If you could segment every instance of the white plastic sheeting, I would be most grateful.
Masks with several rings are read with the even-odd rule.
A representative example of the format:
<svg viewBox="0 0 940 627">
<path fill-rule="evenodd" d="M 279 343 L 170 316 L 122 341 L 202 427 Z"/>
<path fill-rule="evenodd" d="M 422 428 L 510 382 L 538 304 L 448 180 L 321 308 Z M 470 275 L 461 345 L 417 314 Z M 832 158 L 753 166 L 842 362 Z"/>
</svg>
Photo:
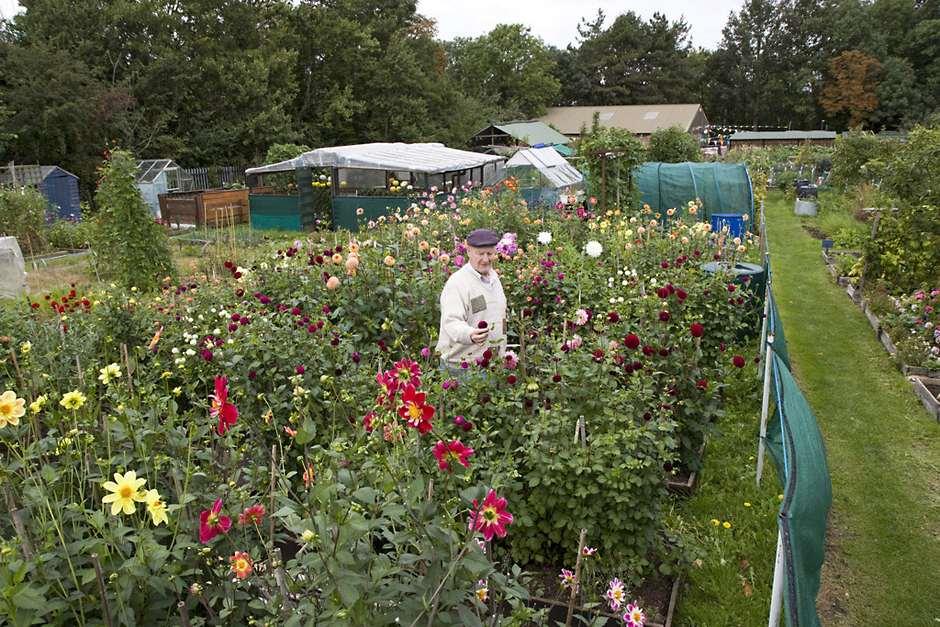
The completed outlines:
<svg viewBox="0 0 940 627">
<path fill-rule="evenodd" d="M 502 157 L 449 148 L 439 143 L 372 143 L 366 144 L 321 148 L 310 151 L 292 159 L 246 170 L 248 175 L 293 171 L 301 167 L 331 167 L 406 171 L 421 173 L 436 173 L 461 171 L 500 161 Z"/>
<path fill-rule="evenodd" d="M 583 177 L 579 171 L 568 163 L 553 147 L 545 147 L 541 148 L 531 148 L 519 150 L 506 164 L 505 168 L 511 172 L 512 168 L 534 167 L 548 180 L 555 189 L 577 186 L 583 183 Z"/>
<path fill-rule="evenodd" d="M 16 238 L 12 237 L 0 237 L 0 298 L 16 298 L 25 292 L 26 284 L 26 276 L 24 259 Z"/>
</svg>

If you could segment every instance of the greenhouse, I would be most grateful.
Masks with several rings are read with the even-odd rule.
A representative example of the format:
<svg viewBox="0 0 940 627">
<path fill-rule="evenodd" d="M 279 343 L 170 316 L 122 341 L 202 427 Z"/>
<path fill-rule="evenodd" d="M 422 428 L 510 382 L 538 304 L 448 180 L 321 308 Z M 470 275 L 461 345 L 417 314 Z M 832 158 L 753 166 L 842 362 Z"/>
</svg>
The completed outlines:
<svg viewBox="0 0 940 627">
<path fill-rule="evenodd" d="M 159 196 L 170 192 L 191 191 L 193 184 L 192 177 L 174 161 L 169 159 L 155 159 L 139 161 L 136 184 L 144 201 L 148 206 L 153 216 L 157 218 L 161 217 Z"/>
<path fill-rule="evenodd" d="M 366 144 L 321 148 L 307 152 L 292 159 L 246 170 L 250 186 L 255 190 L 250 199 L 252 225 L 258 228 L 284 228 L 301 231 L 310 228 L 320 219 L 335 228 L 358 229 L 358 220 L 369 220 L 387 214 L 389 210 L 409 206 L 422 190 L 458 190 L 464 186 L 494 183 L 503 177 L 503 157 L 453 149 L 438 143 L 372 143 Z M 267 186 L 273 175 L 283 178 L 284 173 L 295 173 L 294 185 Z"/>
<path fill-rule="evenodd" d="M 647 162 L 635 169 L 636 183 L 643 202 L 659 212 L 674 208 L 681 212 L 690 199 L 700 199 L 704 213 L 700 219 L 710 219 L 714 216 L 727 216 L 740 223 L 742 215 L 747 215 L 753 224 L 754 214 L 753 193 L 749 174 L 745 165 L 721 163 L 669 163 Z"/>
<path fill-rule="evenodd" d="M 570 164 L 552 147 L 521 149 L 506 163 L 506 174 L 518 178 L 520 189 L 529 204 L 547 203 L 552 204 L 556 201 L 559 191 L 568 189 L 572 190 L 582 188 L 584 184 L 584 177 L 575 167 Z"/>
</svg>

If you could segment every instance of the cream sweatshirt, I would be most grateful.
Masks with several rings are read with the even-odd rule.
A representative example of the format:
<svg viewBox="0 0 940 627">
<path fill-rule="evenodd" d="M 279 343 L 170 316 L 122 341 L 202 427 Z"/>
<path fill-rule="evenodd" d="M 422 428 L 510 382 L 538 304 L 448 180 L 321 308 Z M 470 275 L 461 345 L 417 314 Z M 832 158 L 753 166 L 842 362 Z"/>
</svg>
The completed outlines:
<svg viewBox="0 0 940 627">
<path fill-rule="evenodd" d="M 506 300 L 500 280 L 495 270 L 491 270 L 485 280 L 468 262 L 450 276 L 444 287 L 440 296 L 441 317 L 437 352 L 441 354 L 443 362 L 457 368 L 463 360 L 472 365 L 483 353 L 487 347 L 493 347 L 501 358 L 506 349 Z M 490 331 L 487 341 L 481 345 L 473 344 L 469 335 L 478 328 L 480 321 L 486 321 Z"/>
</svg>

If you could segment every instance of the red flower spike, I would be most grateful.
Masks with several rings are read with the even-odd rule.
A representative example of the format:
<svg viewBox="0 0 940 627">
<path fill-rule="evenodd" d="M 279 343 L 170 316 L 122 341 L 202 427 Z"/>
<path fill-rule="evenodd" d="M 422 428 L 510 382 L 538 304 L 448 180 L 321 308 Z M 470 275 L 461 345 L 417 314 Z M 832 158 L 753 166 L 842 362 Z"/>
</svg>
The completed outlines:
<svg viewBox="0 0 940 627">
<path fill-rule="evenodd" d="M 227 378 L 223 376 L 217 376 L 215 379 L 215 394 L 210 395 L 211 406 L 210 409 L 210 416 L 218 419 L 217 432 L 220 436 L 225 434 L 229 428 L 236 423 L 238 416 L 238 408 L 233 404 L 228 402 L 228 397 Z"/>
<path fill-rule="evenodd" d="M 696 322 L 691 324 L 690 328 L 690 332 L 693 337 L 699 338 L 703 336 L 704 331 L 704 327 L 700 322 Z"/>
</svg>

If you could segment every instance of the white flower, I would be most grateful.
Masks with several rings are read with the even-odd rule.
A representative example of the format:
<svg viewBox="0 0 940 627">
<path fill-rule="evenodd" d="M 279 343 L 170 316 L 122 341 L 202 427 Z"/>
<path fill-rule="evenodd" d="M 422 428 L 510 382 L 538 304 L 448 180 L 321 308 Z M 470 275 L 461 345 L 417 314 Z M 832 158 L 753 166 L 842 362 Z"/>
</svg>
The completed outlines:
<svg viewBox="0 0 940 627">
<path fill-rule="evenodd" d="M 538 243 L 543 245 L 547 245 L 551 243 L 552 239 L 551 233 L 546 231 L 538 232 L 537 239 Z"/>
<path fill-rule="evenodd" d="M 603 250 L 601 243 L 595 240 L 589 240 L 585 245 L 584 250 L 587 255 L 593 258 L 597 258 L 602 254 Z"/>
<path fill-rule="evenodd" d="M 185 351 L 185 354 L 189 356 L 193 356 L 197 353 L 192 349 L 190 348 Z"/>
</svg>

